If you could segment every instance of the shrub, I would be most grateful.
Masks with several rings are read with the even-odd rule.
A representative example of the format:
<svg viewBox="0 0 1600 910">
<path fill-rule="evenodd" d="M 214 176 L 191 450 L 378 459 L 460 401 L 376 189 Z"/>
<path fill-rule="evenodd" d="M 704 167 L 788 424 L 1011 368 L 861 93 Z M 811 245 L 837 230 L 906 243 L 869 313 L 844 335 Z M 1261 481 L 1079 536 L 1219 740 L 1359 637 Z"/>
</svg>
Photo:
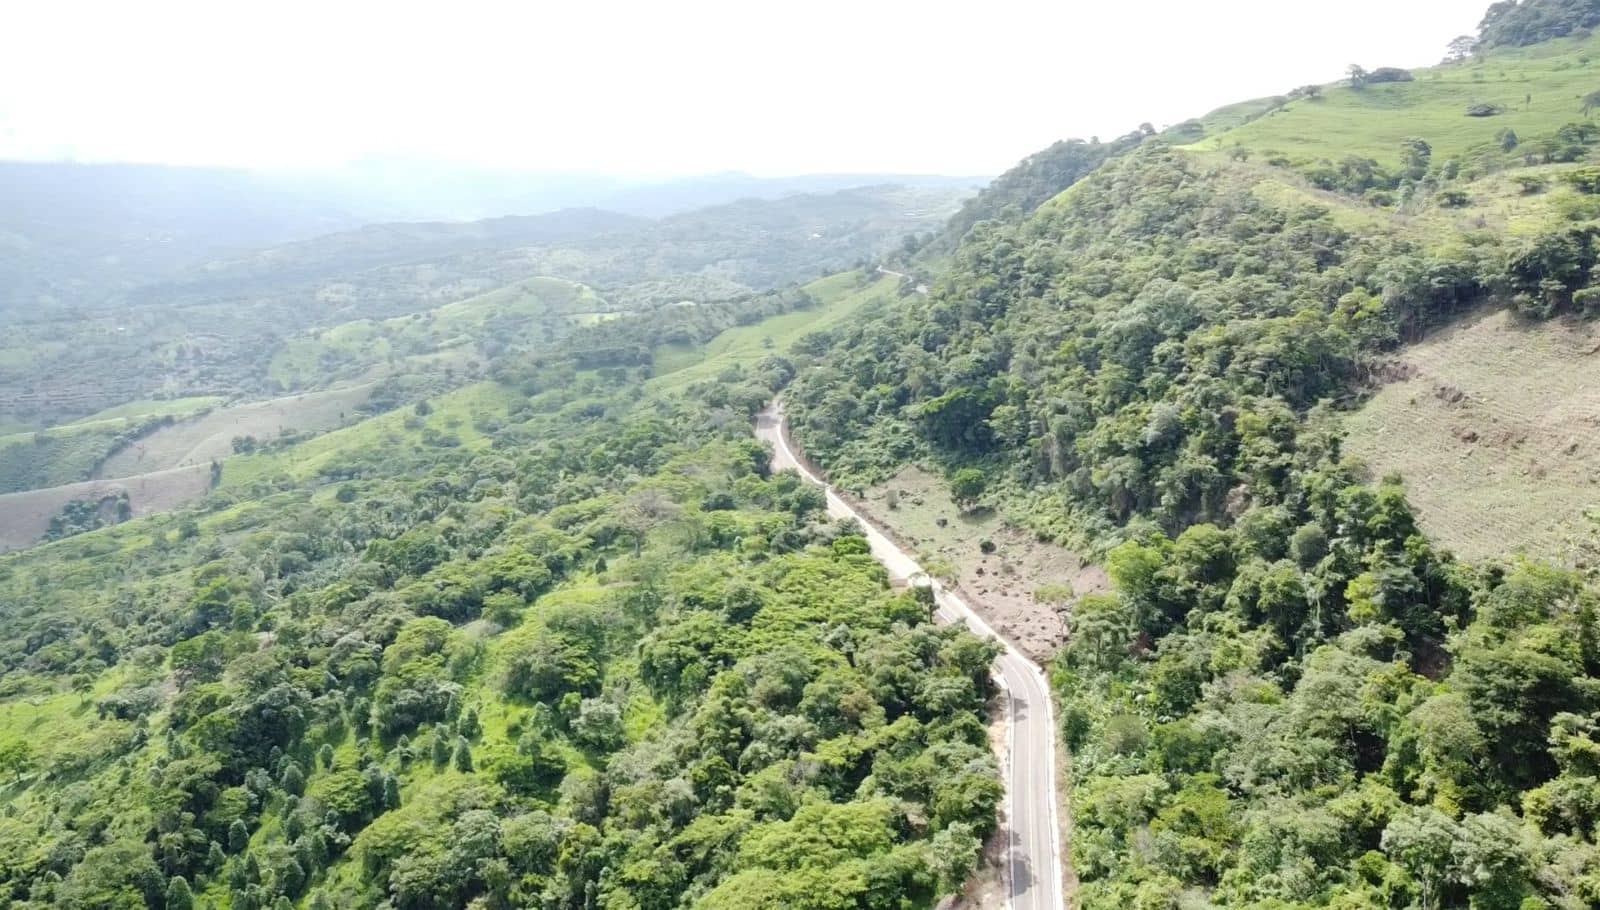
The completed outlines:
<svg viewBox="0 0 1600 910">
<path fill-rule="evenodd" d="M 1395 67 L 1380 67 L 1366 74 L 1364 81 L 1368 84 L 1394 83 L 1414 81 L 1414 76 L 1407 70 Z"/>
<path fill-rule="evenodd" d="M 957 470 L 951 477 L 950 481 L 951 493 L 958 503 L 972 503 L 982 496 L 987 486 L 987 479 L 983 471 L 969 467 Z"/>
<path fill-rule="evenodd" d="M 1513 182 L 1517 184 L 1522 195 L 1534 195 L 1542 192 L 1548 187 L 1548 181 L 1544 176 L 1529 174 L 1521 174 L 1513 177 Z"/>
<path fill-rule="evenodd" d="M 1579 192 L 1590 195 L 1600 194 L 1600 167 L 1585 167 L 1572 171 L 1564 176 L 1565 181 Z"/>
</svg>

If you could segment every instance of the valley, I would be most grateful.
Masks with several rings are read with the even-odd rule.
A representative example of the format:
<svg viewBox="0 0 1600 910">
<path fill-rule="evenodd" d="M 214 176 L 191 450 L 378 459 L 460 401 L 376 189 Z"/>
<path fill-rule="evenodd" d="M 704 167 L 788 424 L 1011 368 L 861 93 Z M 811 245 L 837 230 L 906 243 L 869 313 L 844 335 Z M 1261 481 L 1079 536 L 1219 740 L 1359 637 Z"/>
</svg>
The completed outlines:
<svg viewBox="0 0 1600 910">
<path fill-rule="evenodd" d="M 1578 910 L 1600 903 L 1600 134 L 1600 0 L 1497 2 L 1436 66 L 1351 65 L 1342 77 L 1112 137 L 1055 141 L 995 178 L 717 175 L 657 182 L 465 172 L 435 184 L 273 183 L 220 169 L 39 163 L 0 167 L 0 438 L 0 904 L 25 910 L 1223 910 Z M 952 105 L 948 144 L 1002 130 L 1005 106 L 972 66 L 990 121 Z M 685 136 L 655 128 L 663 162 Z"/>
</svg>

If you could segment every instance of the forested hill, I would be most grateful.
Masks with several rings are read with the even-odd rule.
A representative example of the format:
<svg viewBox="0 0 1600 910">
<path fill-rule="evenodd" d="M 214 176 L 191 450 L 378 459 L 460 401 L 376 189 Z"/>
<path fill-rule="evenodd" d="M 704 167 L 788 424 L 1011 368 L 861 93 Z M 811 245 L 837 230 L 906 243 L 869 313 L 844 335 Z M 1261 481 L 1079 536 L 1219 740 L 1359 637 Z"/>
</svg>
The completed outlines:
<svg viewBox="0 0 1600 910">
<path fill-rule="evenodd" d="M 962 210 L 948 187 L 877 188 L 728 205 L 651 221 L 579 211 L 535 221 L 370 229 L 213 261 L 139 307 L 12 325 L 0 380 L 70 386 L 9 433 L 4 450 L 41 469 L 204 454 L 189 505 L 135 518 L 130 494 L 70 501 L 39 545 L 0 557 L 0 905 L 71 910 L 930 910 L 969 881 L 999 820 L 993 642 L 935 623 L 930 590 L 894 591 L 857 526 L 829 520 L 821 491 L 780 472 L 750 435 L 750 417 L 781 392 L 797 438 L 843 490 L 916 473 L 921 493 L 884 504 L 897 522 L 943 477 L 957 533 L 986 508 L 1017 526 L 967 544 L 1046 610 L 1060 604 L 1071 634 L 1049 665 L 1068 768 L 1071 887 L 1086 909 L 1574 910 L 1600 905 L 1600 547 L 1591 506 L 1600 477 L 1600 49 L 1588 1 L 1499 3 L 1444 64 L 1412 71 L 1366 60 L 1337 83 L 1301 86 L 1111 142 L 1064 142 L 1027 159 Z M 1115 589 L 1034 585 L 1009 543 L 1036 536 L 1103 564 Z M 794 287 L 779 287 L 877 252 L 910 260 L 927 292 L 866 264 Z M 282 389 L 247 433 L 211 390 Z M 40 431 L 91 396 L 96 414 L 68 434 Z M 271 409 L 294 406 L 316 428 L 288 432 Z"/>
<path fill-rule="evenodd" d="M 199 507 L 92 531 L 0 559 L 0 904 L 33 910 L 344 908 L 430 910 L 495 907 L 766 910 L 812 907 L 929 908 L 962 885 L 994 825 L 1002 791 L 985 721 L 995 647 L 958 628 L 935 626 L 928 597 L 892 590 L 857 527 L 829 521 L 820 489 L 772 471 L 746 421 L 793 372 L 791 339 L 761 319 L 783 301 L 757 299 L 712 307 L 677 307 L 588 327 L 530 357 L 502 357 L 496 376 L 320 436 L 225 460 Z M 672 389 L 656 389 L 648 352 L 713 320 L 747 325 L 746 339 Z M 856 272 L 790 303 L 851 307 L 893 285 Z M 623 340 L 643 348 L 644 360 L 600 356 Z M 838 314 L 796 313 L 784 326 L 815 324 Z"/>
<path fill-rule="evenodd" d="M 1064 140 L 1030 156 L 983 188 L 978 194 L 967 200 L 930 245 L 932 251 L 947 252 L 955 247 L 979 221 L 997 219 L 1016 219 L 1030 214 L 1041 204 L 1070 186 L 1109 158 L 1135 145 L 1146 135 L 1140 130 L 1108 144 L 1098 141 Z"/>
<path fill-rule="evenodd" d="M 1479 44 L 1487 48 L 1506 46 L 1525 46 L 1565 36 L 1600 25 L 1600 3 L 1590 0 L 1503 0 L 1490 6 L 1480 26 Z"/>
<path fill-rule="evenodd" d="M 1382 433 L 1406 432 L 1429 399 L 1444 402 L 1456 462 L 1521 458 L 1524 503 L 1558 480 L 1545 458 L 1586 459 L 1582 417 L 1485 407 L 1521 371 L 1561 362 L 1588 371 L 1585 355 L 1534 342 L 1586 331 L 1599 311 L 1600 178 L 1590 121 L 1600 44 L 1573 17 L 1536 43 L 1499 37 L 1506 24 L 1576 5 L 1532 2 L 1491 12 L 1480 45 L 1431 70 L 1354 67 L 1348 80 L 1231 107 L 1123 149 L 1030 214 L 1022 204 L 968 229 L 930 293 L 852 327 L 788 392 L 797 436 L 846 487 L 883 481 L 914 462 L 961 479 L 963 496 L 999 508 L 1036 533 L 1101 554 L 1117 592 L 1078 598 L 1070 614 L 1070 642 L 1055 667 L 1065 741 L 1073 754 L 1073 861 L 1085 907 L 1586 907 L 1600 900 L 1600 850 L 1595 840 L 1600 740 L 1600 594 L 1569 551 L 1535 549 L 1521 558 L 1513 533 L 1494 557 L 1465 563 L 1440 541 L 1457 530 L 1410 505 L 1406 483 L 1448 476 L 1386 477 L 1353 458 L 1343 422 L 1379 384 L 1444 366 L 1410 360 L 1413 343 L 1509 310 L 1505 357 L 1471 363 L 1466 389 L 1433 379 Z M 1547 420 L 1580 445 L 1534 449 Z M 1580 517 L 1564 533 L 1592 541 L 1594 523 Z M 1592 502 L 1590 485 L 1564 491 Z M 1494 427 L 1517 427 L 1501 446 Z"/>
</svg>

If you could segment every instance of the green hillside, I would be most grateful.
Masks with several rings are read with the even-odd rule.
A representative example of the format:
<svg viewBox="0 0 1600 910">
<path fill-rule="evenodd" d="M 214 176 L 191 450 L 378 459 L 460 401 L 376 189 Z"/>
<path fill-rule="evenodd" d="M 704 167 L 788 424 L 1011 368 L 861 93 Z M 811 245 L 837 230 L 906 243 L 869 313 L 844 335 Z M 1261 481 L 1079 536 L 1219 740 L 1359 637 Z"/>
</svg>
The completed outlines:
<svg viewBox="0 0 1600 910">
<path fill-rule="evenodd" d="M 856 531 L 828 523 L 820 495 L 791 476 L 771 477 L 742 420 L 725 421 L 705 400 L 721 384 L 702 376 L 693 394 L 645 392 L 638 374 L 580 367 L 582 344 L 501 369 L 501 382 L 482 382 L 300 443 L 224 460 L 220 485 L 196 511 L 125 522 L 0 559 L 0 616 L 11 631 L 0 654 L 7 696 L 0 703 L 0 882 L 12 907 L 172 906 L 181 893 L 209 906 L 582 906 L 588 901 L 780 910 L 814 901 L 849 907 L 892 893 L 896 907 L 929 907 L 964 881 L 994 823 L 1001 791 L 983 720 L 993 649 L 958 629 L 936 628 L 917 595 L 893 592 Z M 671 313 L 612 320 L 579 333 L 650 332 L 671 324 Z M 833 306 L 874 291 L 849 277 L 813 288 Z M 788 334 L 790 316 L 764 318 L 756 298 L 745 331 Z M 714 356 L 743 364 L 748 344 L 736 334 Z M 595 889 L 598 868 L 628 870 Z M 826 631 L 849 627 L 848 646 Z"/>
<path fill-rule="evenodd" d="M 1337 161 L 1348 156 L 1375 158 L 1388 167 L 1398 165 L 1400 142 L 1411 137 L 1424 137 L 1437 156 L 1459 158 L 1464 165 L 1504 161 L 1499 136 L 1509 129 L 1521 140 L 1509 161 L 1529 153 L 1542 154 L 1541 143 L 1567 124 L 1589 120 L 1584 98 L 1600 89 L 1600 37 L 1563 38 L 1528 47 L 1495 49 L 1461 61 L 1413 71 L 1414 81 L 1350 86 L 1348 82 L 1324 86 L 1316 96 L 1250 103 L 1259 107 L 1242 118 L 1237 107 L 1225 109 L 1201 119 L 1207 134 L 1195 147 L 1207 149 L 1242 148 L 1263 156 L 1281 154 L 1293 160 L 1326 158 Z M 1489 116 L 1469 116 L 1473 108 L 1495 110 Z"/>
<path fill-rule="evenodd" d="M 609 302 L 607 309 L 573 313 L 574 322 L 683 301 L 722 302 L 778 289 L 856 266 L 864 259 L 898 247 L 905 234 L 934 230 L 971 192 L 956 183 L 884 185 L 734 202 L 649 220 L 586 209 L 464 223 L 388 224 L 214 257 L 161 280 L 149 279 L 121 290 L 115 307 L 39 308 L 27 319 L 13 319 L 0 339 L 0 428 L 10 431 L 68 423 L 129 401 L 200 396 L 255 398 L 324 385 L 331 378 L 356 378 L 378 360 L 419 356 L 406 369 L 467 370 L 480 354 L 463 346 L 437 352 L 450 338 L 425 325 L 398 338 L 373 339 L 350 325 L 410 318 L 541 277 L 582 284 Z M 347 327 L 326 339 L 318 336 L 339 326 Z"/>
<path fill-rule="evenodd" d="M 382 320 L 363 320 L 345 323 L 286 340 L 267 365 L 267 376 L 286 389 L 314 387 L 334 380 L 424 369 L 450 363 L 461 370 L 507 350 L 553 341 L 575 326 L 615 312 L 594 290 L 576 283 L 542 276 L 423 312 Z"/>
<path fill-rule="evenodd" d="M 648 220 L 591 211 L 463 224 L 383 225 L 215 259 L 100 310 L 15 324 L 0 345 L 0 539 L 23 549 L 0 556 L 0 904 L 25 910 L 980 910 L 1025 902 L 1039 845 L 1008 842 L 1002 806 L 1049 796 L 1051 782 L 1006 792 L 1001 769 L 1030 769 L 1059 747 L 1069 904 L 1091 910 L 1579 910 L 1600 905 L 1600 133 L 1600 0 L 1499 2 L 1454 62 L 1405 73 L 1372 63 L 1345 81 L 1237 103 L 1160 132 L 1146 126 L 1108 143 L 1065 141 L 1031 155 L 968 201 L 944 183 L 749 200 Z M 773 467 L 750 423 L 778 395 L 805 455 L 1045 669 L 1059 743 L 1018 742 L 1017 712 L 993 674 L 999 645 L 939 623 L 933 589 L 892 587 L 857 524 L 830 520 L 823 491 Z"/>
<path fill-rule="evenodd" d="M 1067 612 L 1068 642 L 1053 663 L 1064 741 L 1072 755 L 1072 861 L 1083 907 L 1585 907 L 1600 893 L 1600 850 L 1584 804 L 1600 700 L 1600 592 L 1592 584 L 1594 459 L 1588 337 L 1600 308 L 1595 134 L 1583 109 L 1594 38 L 1573 35 L 1538 45 L 1489 48 L 1470 61 L 1279 101 L 1246 103 L 1139 141 L 1080 178 L 1066 173 L 1050 201 L 966 227 L 931 291 L 848 325 L 785 395 L 798 438 L 842 487 L 868 487 L 916 468 L 942 475 L 959 496 L 1039 536 L 1099 555 L 1116 590 L 1075 598 Z M 1503 105 L 1495 116 L 1468 117 L 1468 106 Z"/>
<path fill-rule="evenodd" d="M 694 383 L 712 380 L 724 372 L 748 369 L 765 357 L 790 355 L 802 338 L 846 325 L 862 308 L 893 299 L 897 281 L 888 277 L 874 279 L 859 272 L 847 272 L 821 279 L 801 288 L 815 300 L 814 306 L 723 331 L 704 344 L 675 344 L 658 348 L 654 354 L 652 387 L 660 389 L 681 389 Z"/>
<path fill-rule="evenodd" d="M 1600 90 L 1600 37 L 1564 37 L 1537 45 L 1484 51 L 1461 61 L 1411 71 L 1412 82 L 1390 82 L 1352 86 L 1349 81 L 1317 87 L 1316 92 L 1225 107 L 1197 121 L 1204 134 L 1191 147 L 1285 159 L 1296 167 L 1324 161 L 1336 164 L 1350 157 L 1371 158 L 1386 168 L 1398 168 L 1405 139 L 1423 138 L 1437 158 L 1452 158 L 1468 171 L 1480 171 L 1525 163 L 1529 154 L 1540 162 L 1561 148 L 1558 133 L 1565 126 L 1591 122 L 1589 96 Z M 1515 135 L 1515 145 L 1506 149 L 1506 131 Z M 1179 127 L 1173 138 L 1187 138 Z"/>
</svg>

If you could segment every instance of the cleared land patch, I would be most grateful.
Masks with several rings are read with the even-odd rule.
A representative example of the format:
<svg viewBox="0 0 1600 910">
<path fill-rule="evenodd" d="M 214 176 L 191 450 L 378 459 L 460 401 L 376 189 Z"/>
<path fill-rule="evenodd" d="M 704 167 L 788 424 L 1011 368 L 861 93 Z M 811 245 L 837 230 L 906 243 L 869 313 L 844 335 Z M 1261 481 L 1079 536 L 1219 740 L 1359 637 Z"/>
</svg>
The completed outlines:
<svg viewBox="0 0 1600 910">
<path fill-rule="evenodd" d="M 1366 461 L 1377 475 L 1400 472 L 1427 530 L 1463 557 L 1478 559 L 1518 552 L 1579 563 L 1595 556 L 1600 500 L 1600 324 L 1571 321 L 1525 325 L 1501 311 L 1472 317 L 1407 349 L 1393 371 L 1397 377 L 1348 420 L 1347 452 Z"/>
<path fill-rule="evenodd" d="M 51 428 L 0 435 L 0 493 L 49 488 L 86 480 L 96 475 L 98 466 L 134 434 L 155 432 L 161 419 L 185 417 L 219 403 L 222 399 L 208 397 L 155 401 L 133 402 L 73 423 Z"/>
<path fill-rule="evenodd" d="M 133 519 L 169 510 L 195 501 L 204 496 L 211 486 L 209 463 L 201 463 L 112 480 L 93 480 L 36 490 L 0 495 L 0 552 L 24 548 L 37 543 L 49 528 L 50 522 L 68 504 L 77 500 L 98 499 L 124 492 L 128 494 Z"/>
<path fill-rule="evenodd" d="M 132 401 L 107 409 L 74 422 L 71 426 L 80 426 L 104 421 L 125 420 L 165 416 L 184 417 L 209 408 L 214 408 L 223 404 L 224 399 L 217 396 L 196 396 L 170 399 L 148 399 Z"/>
<path fill-rule="evenodd" d="M 888 276 L 862 285 L 860 272 L 847 272 L 827 277 L 806 285 L 804 289 L 819 303 L 816 307 L 775 316 L 750 325 L 734 327 L 720 333 L 702 347 L 678 345 L 658 347 L 653 368 L 655 375 L 649 384 L 655 390 L 682 389 L 696 382 L 714 378 L 728 367 L 753 365 L 766 355 L 787 353 L 800 338 L 812 332 L 827 330 L 849 319 L 869 303 L 894 299 L 899 280 Z"/>
<path fill-rule="evenodd" d="M 221 409 L 162 428 L 106 460 L 97 474 L 102 478 L 128 477 L 185 465 L 204 465 L 232 454 L 234 437 L 253 437 L 266 442 L 286 432 L 318 432 L 336 428 L 357 417 L 356 412 L 369 398 L 374 387 L 369 384 L 251 403 Z"/>
<path fill-rule="evenodd" d="M 1066 640 L 1065 613 L 1074 597 L 1105 590 L 1110 586 L 1104 571 L 1070 551 L 1011 525 L 992 508 L 963 512 L 950 497 L 947 484 L 936 475 L 911 465 L 883 484 L 866 489 L 861 497 L 872 514 L 897 533 L 900 539 L 915 548 L 928 570 L 953 577 L 998 629 L 1032 657 L 1043 660 L 1053 655 Z"/>
</svg>

